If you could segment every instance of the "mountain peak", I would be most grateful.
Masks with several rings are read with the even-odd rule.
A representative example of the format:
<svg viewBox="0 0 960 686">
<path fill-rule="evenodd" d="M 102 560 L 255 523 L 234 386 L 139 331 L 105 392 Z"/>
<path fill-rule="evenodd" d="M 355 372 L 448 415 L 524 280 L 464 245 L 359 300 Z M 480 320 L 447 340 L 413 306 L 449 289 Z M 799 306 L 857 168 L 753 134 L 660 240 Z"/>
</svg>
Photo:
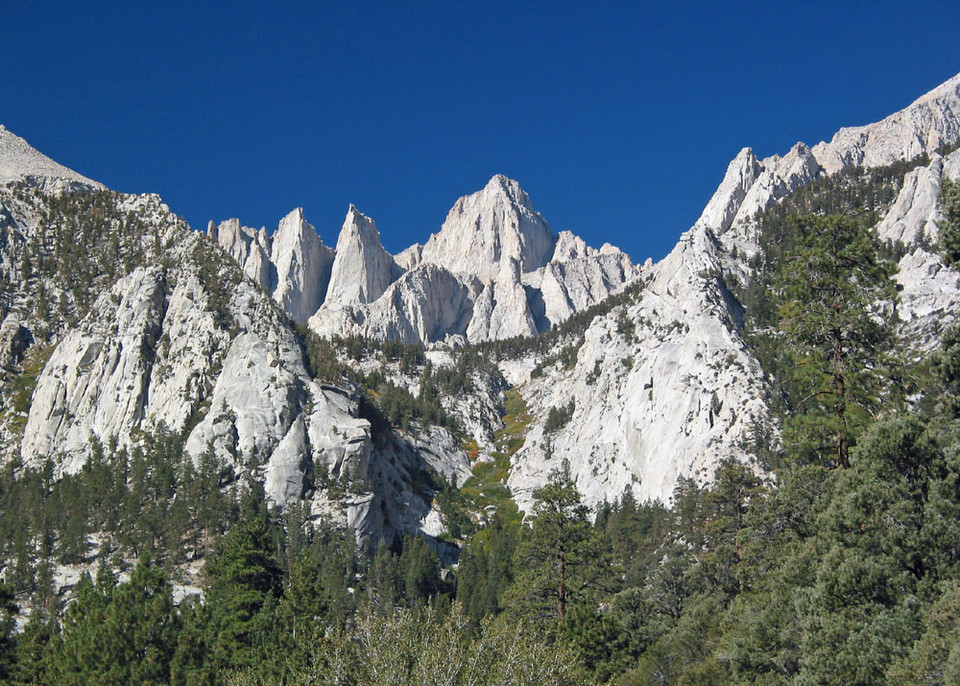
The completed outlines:
<svg viewBox="0 0 960 686">
<path fill-rule="evenodd" d="M 812 153 L 827 172 L 831 174 L 843 168 L 854 166 L 874 167 L 887 165 L 899 160 L 909 160 L 925 153 L 929 154 L 941 147 L 960 142 L 960 73 L 925 94 L 903 109 L 878 122 L 861 126 L 841 128 L 829 142 L 821 142 L 812 148 Z"/>
<path fill-rule="evenodd" d="M 383 248 L 379 232 L 374 221 L 359 211 L 354 204 L 350 204 L 337 243 L 327 296 L 327 302 L 339 305 L 362 304 L 376 300 L 399 275 L 399 271 L 391 255 Z"/>
<path fill-rule="evenodd" d="M 281 219 L 274 235 L 270 260 L 276 266 L 278 285 L 273 298 L 299 323 L 303 323 L 318 309 L 324 298 L 329 280 L 334 251 L 323 244 L 314 227 L 305 220 L 302 208 L 296 208 Z"/>
<path fill-rule="evenodd" d="M 15 181 L 30 181 L 46 187 L 50 186 L 55 189 L 76 185 L 99 189 L 104 189 L 103 185 L 79 174 L 44 155 L 31 146 L 22 138 L 0 125 L 0 185 Z"/>
<path fill-rule="evenodd" d="M 546 221 L 533 207 L 529 197 L 517 182 L 501 174 L 494 175 L 482 190 L 459 199 L 450 211 L 439 233 L 432 235 L 423 249 L 422 261 L 441 265 L 452 271 L 476 275 L 485 284 L 497 276 L 500 262 L 507 259 L 516 259 L 524 273 L 533 271 L 545 265 L 551 257 L 556 239 Z"/>
<path fill-rule="evenodd" d="M 958 74 L 916 99 L 909 107 L 941 100 L 947 98 L 956 98 L 960 93 L 960 72 Z"/>
</svg>

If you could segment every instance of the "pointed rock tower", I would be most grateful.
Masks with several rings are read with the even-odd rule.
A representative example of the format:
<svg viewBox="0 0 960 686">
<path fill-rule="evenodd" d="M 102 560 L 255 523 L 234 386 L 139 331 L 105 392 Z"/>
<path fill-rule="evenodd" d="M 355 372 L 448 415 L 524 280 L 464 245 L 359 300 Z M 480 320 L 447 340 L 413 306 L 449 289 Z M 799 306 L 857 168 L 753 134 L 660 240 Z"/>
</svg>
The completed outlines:
<svg viewBox="0 0 960 686">
<path fill-rule="evenodd" d="M 339 235 L 326 300 L 330 305 L 349 305 L 370 303 L 379 298 L 387 288 L 402 272 L 390 254 L 383 248 L 379 233 L 373 220 L 364 215 L 351 203 Z"/>
<path fill-rule="evenodd" d="M 314 227 L 305 220 L 302 208 L 297 208 L 282 219 L 273 238 L 271 261 L 276 266 L 277 286 L 272 296 L 297 323 L 304 323 L 317 311 L 325 298 L 335 252 L 323 244 Z"/>
</svg>

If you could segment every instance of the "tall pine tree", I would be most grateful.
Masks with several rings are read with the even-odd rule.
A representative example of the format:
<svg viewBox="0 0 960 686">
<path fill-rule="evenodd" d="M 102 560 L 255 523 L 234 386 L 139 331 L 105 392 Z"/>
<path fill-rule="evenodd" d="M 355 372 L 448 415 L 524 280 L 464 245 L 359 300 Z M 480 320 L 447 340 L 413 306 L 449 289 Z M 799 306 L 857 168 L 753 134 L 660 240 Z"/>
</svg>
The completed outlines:
<svg viewBox="0 0 960 686">
<path fill-rule="evenodd" d="M 781 291 L 780 326 L 791 364 L 789 374 L 793 416 L 786 427 L 785 442 L 793 442 L 807 458 L 849 467 L 849 449 L 859 431 L 879 408 L 889 376 L 882 371 L 893 342 L 891 322 L 895 317 L 896 288 L 892 280 L 894 265 L 879 258 L 879 241 L 868 226 L 854 216 L 807 216 L 794 218 L 795 248 L 783 259 L 777 288 Z"/>
</svg>

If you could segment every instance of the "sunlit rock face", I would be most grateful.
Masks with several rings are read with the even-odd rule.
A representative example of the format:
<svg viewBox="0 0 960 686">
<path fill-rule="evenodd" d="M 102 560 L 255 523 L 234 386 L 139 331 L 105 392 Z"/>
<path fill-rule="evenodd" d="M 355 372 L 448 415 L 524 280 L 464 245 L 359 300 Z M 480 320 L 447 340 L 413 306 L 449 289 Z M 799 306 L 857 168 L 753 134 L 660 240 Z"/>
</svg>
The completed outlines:
<svg viewBox="0 0 960 686">
<path fill-rule="evenodd" d="M 349 209 L 338 238 L 326 301 L 340 305 L 366 304 L 379 298 L 389 286 L 402 272 L 388 252 L 383 248 L 375 222 L 358 211 L 352 204 Z"/>
<path fill-rule="evenodd" d="M 514 259 L 522 273 L 533 271 L 545 265 L 553 253 L 555 237 L 543 217 L 533 209 L 530 199 L 517 182 L 496 174 L 481 191 L 459 199 L 449 213 L 440 231 L 430 237 L 422 251 L 421 262 L 437 264 L 455 273 L 470 273 L 486 285 L 500 275 L 502 263 Z"/>
</svg>

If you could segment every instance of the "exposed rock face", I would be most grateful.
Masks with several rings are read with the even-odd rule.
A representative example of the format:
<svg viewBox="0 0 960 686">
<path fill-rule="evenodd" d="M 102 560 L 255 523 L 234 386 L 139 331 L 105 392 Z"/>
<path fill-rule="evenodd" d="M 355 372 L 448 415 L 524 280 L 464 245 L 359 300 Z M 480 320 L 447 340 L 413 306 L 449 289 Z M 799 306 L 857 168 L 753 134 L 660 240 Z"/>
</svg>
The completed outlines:
<svg viewBox="0 0 960 686">
<path fill-rule="evenodd" d="M 538 323 L 538 329 L 542 331 L 564 321 L 572 315 L 600 302 L 623 285 L 636 278 L 640 271 L 631 261 L 627 255 L 606 244 L 599 252 L 588 248 L 588 252 L 576 258 L 560 260 L 554 259 L 538 272 L 539 280 L 538 288 L 543 305 L 543 317 L 546 323 Z M 532 277 L 526 282 L 532 285 L 536 282 Z"/>
<path fill-rule="evenodd" d="M 533 492 L 565 458 L 589 505 L 616 497 L 628 487 L 640 498 L 670 499 L 678 476 L 706 480 L 722 457 L 741 457 L 752 428 L 768 423 L 762 372 L 738 334 L 740 309 L 717 275 L 721 248 L 707 230 L 696 228 L 685 234 L 673 252 L 653 269 L 652 280 L 632 305 L 596 319 L 587 330 L 572 373 L 553 369 L 521 386 L 537 420 L 516 457 L 508 483 L 522 507 L 530 507 Z M 570 422 L 553 433 L 545 433 L 545 420 L 551 408 L 565 408 L 572 399 L 576 405 Z"/>
<path fill-rule="evenodd" d="M 696 224 L 711 229 L 729 250 L 733 247 L 750 255 L 757 250 L 750 221 L 755 215 L 823 173 L 832 174 L 844 168 L 855 166 L 873 167 L 887 165 L 899 160 L 910 160 L 923 153 L 934 153 L 938 147 L 953 144 L 960 140 L 960 74 L 920 98 L 908 107 L 874 124 L 841 129 L 829 143 L 821 142 L 811 149 L 799 142 L 785 157 L 774 156 L 759 162 L 749 148 L 744 148 L 731 163 L 723 180 Z"/>
<path fill-rule="evenodd" d="M 421 261 L 421 257 L 423 249 L 423 245 L 417 243 L 405 249 L 393 257 L 394 261 L 401 270 L 408 271 L 419 265 Z"/>
<path fill-rule="evenodd" d="M 716 234 L 723 234 L 730 228 L 748 192 L 764 170 L 763 166 L 750 148 L 743 148 L 730 164 L 722 181 L 706 206 L 696 224 L 711 228 Z"/>
<path fill-rule="evenodd" d="M 509 371 L 535 417 L 508 481 L 523 508 L 532 505 L 532 493 L 565 458 L 590 505 L 630 489 L 640 498 L 669 499 L 679 476 L 708 480 L 720 459 L 746 455 L 755 428 L 770 428 L 763 373 L 741 338 L 742 312 L 720 274 L 750 268 L 745 256 L 758 249 L 752 218 L 799 187 L 850 164 L 883 165 L 957 140 L 959 77 L 878 124 L 844 130 L 812 150 L 799 143 L 787 154 L 760 160 L 747 148 L 740 152 L 695 226 L 660 264 L 640 268 L 614 247 L 594 250 L 568 231 L 555 237 L 516 182 L 497 176 L 482 191 L 458 200 L 439 233 L 393 258 L 383 249 L 374 223 L 350 207 L 334 258 L 298 209 L 286 217 L 273 237 L 232 220 L 207 229 L 212 238 L 295 319 L 324 334 L 352 334 L 412 343 L 481 341 L 543 332 L 640 278 L 645 288 L 559 345 L 578 341 L 572 370 L 558 363 L 531 379 L 537 356 L 509 363 Z M 261 480 L 270 501 L 282 505 L 307 497 L 313 510 L 368 532 L 390 530 L 439 532 L 441 524 L 427 494 L 415 487 L 426 464 L 459 483 L 468 475 L 468 461 L 449 433 L 432 429 L 413 439 L 394 433 L 379 436 L 360 411 L 353 388 L 321 385 L 308 377 L 301 343 L 268 296 L 224 266 L 225 291 L 215 293 L 191 260 L 201 236 L 174 229 L 170 266 L 143 265 L 102 294 L 87 317 L 59 340 L 38 382 L 19 452 L 29 465 L 52 456 L 60 473 L 81 468 L 93 438 L 134 446 L 140 433 L 160 428 L 186 432 L 186 450 L 196 459 L 209 452 L 236 473 Z M 960 152 L 910 172 L 897 200 L 877 227 L 880 237 L 906 246 L 900 269 L 902 331 L 924 351 L 936 345 L 938 331 L 960 312 L 958 273 L 944 266 L 928 245 L 937 238 L 941 177 L 960 175 Z M 489 385 L 456 402 L 482 451 L 491 451 L 499 387 Z M 27 333 L 9 317 L 0 328 L 0 359 L 17 360 Z M 13 154 L 5 169 L 53 170 L 5 139 Z M 11 214 L 4 205 L 0 228 L 28 233 L 37 216 Z M 547 432 L 550 408 L 570 408 L 567 424 Z"/>
<path fill-rule="evenodd" d="M 538 417 L 514 463 L 509 482 L 522 506 L 530 506 L 532 490 L 543 484 L 548 473 L 567 458 L 581 490 L 593 504 L 629 488 L 639 497 L 669 498 L 678 477 L 709 478 L 722 456 L 743 456 L 753 430 L 769 425 L 762 372 L 739 336 L 740 309 L 717 274 L 730 272 L 749 280 L 748 257 L 758 250 L 753 217 L 814 179 L 852 165 L 877 166 L 910 159 L 960 140 L 960 75 L 893 115 L 874 125 L 841 130 L 831 142 L 808 148 L 800 142 L 787 155 L 759 160 L 748 147 L 737 155 L 697 223 L 668 257 L 653 268 L 653 280 L 635 304 L 624 310 L 620 321 L 613 314 L 596 319 L 586 333 L 573 372 L 548 370 L 543 378 L 526 381 L 521 388 Z M 936 240 L 941 176 L 960 171 L 960 152 L 909 173 L 899 197 L 876 230 L 883 239 L 900 242 L 908 248 L 896 277 L 901 287 L 900 310 L 902 333 L 922 352 L 937 346 L 940 328 L 956 320 L 960 307 L 959 275 L 922 245 Z M 543 419 L 551 408 L 567 407 L 572 398 L 576 407 L 568 424 L 550 435 L 545 433 Z M 570 258 L 579 250 L 567 241 L 558 241 L 558 252 Z M 538 283 L 546 303 L 550 292 L 547 269 Z M 633 322 L 634 336 L 624 335 L 622 321 Z"/>
<path fill-rule="evenodd" d="M 358 211 L 354 205 L 350 206 L 338 239 L 326 302 L 340 306 L 370 303 L 379 298 L 391 283 L 399 277 L 401 271 L 389 253 L 383 248 L 375 222 Z"/>
<path fill-rule="evenodd" d="M 105 188 L 101 184 L 85 177 L 50 159 L 33 148 L 22 138 L 7 130 L 4 126 L 0 125 L 0 187 L 12 181 L 23 181 L 48 191 L 58 191 L 84 188 L 93 189 Z"/>
<path fill-rule="evenodd" d="M 529 198 L 517 182 L 497 174 L 480 192 L 459 199 L 449 213 L 439 233 L 432 235 L 424 247 L 421 256 L 421 262 L 437 264 L 455 273 L 466 273 L 478 277 L 485 285 L 500 274 L 500 264 L 514 258 L 523 273 L 535 270 L 545 265 L 552 255 L 555 241 L 551 230 L 541 215 L 534 210 Z"/>
<path fill-rule="evenodd" d="M 924 153 L 932 153 L 940 147 L 953 144 L 960 140 L 960 74 L 954 77 L 918 99 L 908 107 L 874 124 L 840 129 L 829 143 L 822 142 L 812 148 L 813 154 L 828 173 L 833 173 L 845 167 L 854 166 L 873 167 L 887 165 L 899 160 L 910 160 Z"/>
<path fill-rule="evenodd" d="M 243 226 L 235 219 L 208 226 L 208 235 L 257 283 L 265 287 L 296 322 L 306 322 L 320 335 L 355 335 L 413 343 L 493 340 L 541 332 L 601 300 L 641 273 L 627 255 L 608 244 L 596 251 L 568 231 L 556 238 L 516 181 L 495 175 L 483 190 L 458 200 L 441 229 L 424 245 L 416 244 L 393 257 L 383 248 L 375 222 L 350 205 L 334 252 L 324 246 L 299 209 L 284 218 L 274 237 Z"/>
<path fill-rule="evenodd" d="M 943 177 L 960 178 L 960 151 L 956 151 L 944 159 L 935 154 L 929 166 L 917 168 L 907 174 L 898 197 L 876 228 L 880 240 L 897 242 L 904 246 L 906 253 L 899 261 L 896 279 L 900 288 L 899 312 L 902 333 L 911 343 L 911 347 L 919 353 L 933 351 L 939 344 L 939 333 L 957 321 L 960 310 L 960 273 L 944 265 L 940 256 L 929 246 L 936 243 L 939 238 L 938 222 L 941 218 L 940 191 Z"/>
<path fill-rule="evenodd" d="M 171 251 L 163 265 L 139 266 L 98 297 L 86 317 L 57 341 L 39 377 L 17 450 L 26 465 L 36 465 L 51 457 L 56 474 L 77 472 L 89 458 L 94 442 L 132 447 L 150 433 L 161 430 L 184 435 L 186 454 L 198 461 L 207 453 L 230 473 L 263 483 L 267 500 L 282 507 L 307 497 L 312 511 L 344 526 L 355 526 L 360 537 L 437 531 L 440 519 L 421 473 L 429 465 L 460 480 L 468 468 L 467 456 L 444 429 L 425 432 L 414 444 L 396 432 L 375 437 L 371 422 L 361 416 L 354 389 L 322 385 L 308 378 L 301 341 L 271 299 L 227 261 L 219 259 L 203 237 L 176 220 L 158 201 L 117 196 L 122 207 L 152 212 L 146 221 L 165 226 Z M 248 257 L 263 235 L 231 222 L 211 229 L 211 237 Z M 0 343 L 14 366 L 30 334 L 12 313 L 0 328 Z M 10 219 L 26 237 L 39 228 L 33 223 L 41 212 L 11 215 Z M 212 266 L 218 278 L 209 278 Z"/>
<path fill-rule="evenodd" d="M 114 435 L 127 437 L 131 428 L 138 426 L 148 405 L 147 391 L 152 363 L 159 340 L 165 302 L 163 270 L 140 270 L 118 284 L 112 294 L 121 299 L 117 306 L 107 299 L 102 299 L 95 318 L 87 329 L 73 329 L 55 350 L 37 384 L 21 448 L 26 464 L 43 456 L 61 455 L 60 470 L 70 473 L 78 471 L 85 461 L 91 437 Z M 114 319 L 119 327 L 115 335 L 97 321 Z"/>
<path fill-rule="evenodd" d="M 277 274 L 277 286 L 272 296 L 297 323 L 305 323 L 317 310 L 325 299 L 334 257 L 333 251 L 322 243 L 314 227 L 304 220 L 302 208 L 297 208 L 281 220 L 273 239 L 271 261 L 275 266 Z"/>
<path fill-rule="evenodd" d="M 239 219 L 229 219 L 217 225 L 209 221 L 207 235 L 215 242 L 243 268 L 244 273 L 271 293 L 277 288 L 277 275 L 275 266 L 270 260 L 272 249 L 272 240 L 263 227 L 258 231 L 252 228 L 241 226 Z"/>
<path fill-rule="evenodd" d="M 0 370 L 10 368 L 19 363 L 30 344 L 32 338 L 28 329 L 23 326 L 16 314 L 5 317 L 0 327 Z"/>
<path fill-rule="evenodd" d="M 799 188 L 807 184 L 823 172 L 809 148 L 798 142 L 785 157 L 773 156 L 759 162 L 750 148 L 744 148 L 730 164 L 723 180 L 706 207 L 696 225 L 710 229 L 722 242 L 727 249 L 737 248 L 749 255 L 757 252 L 756 237 L 752 221 L 755 216 Z"/>
<path fill-rule="evenodd" d="M 310 328 L 322 335 L 360 335 L 376 339 L 410 343 L 426 343 L 441 342 L 457 336 L 464 336 L 473 313 L 474 302 L 481 287 L 475 279 L 459 278 L 446 270 L 431 264 L 425 264 L 406 273 L 391 285 L 380 298 L 370 304 L 339 307 L 327 302 L 307 324 Z"/>
<path fill-rule="evenodd" d="M 921 167 L 913 170 L 905 176 L 903 186 L 895 202 L 875 229 L 882 240 L 897 242 L 909 245 L 926 240 L 935 242 L 938 237 L 937 221 L 939 210 L 939 197 L 943 164 L 943 159 L 937 154 L 932 164 L 928 167 Z"/>
<path fill-rule="evenodd" d="M 469 341 L 476 342 L 537 334 L 601 300 L 641 273 L 624 253 L 608 245 L 597 251 L 569 232 L 563 232 L 557 239 L 516 182 L 496 175 L 483 190 L 458 200 L 439 233 L 433 235 L 425 246 L 413 245 L 393 259 L 382 248 L 375 225 L 351 206 L 338 245 L 331 286 L 325 303 L 308 324 L 321 335 L 355 335 L 413 343 Z"/>
<path fill-rule="evenodd" d="M 527 294 L 521 282 L 521 266 L 516 259 L 510 258 L 500 263 L 500 270 L 496 277 L 487 282 L 475 304 L 473 316 L 467 329 L 467 338 L 472 342 L 503 339 L 515 336 L 527 336 L 536 334 L 538 330 L 533 314 L 530 309 Z"/>
</svg>

